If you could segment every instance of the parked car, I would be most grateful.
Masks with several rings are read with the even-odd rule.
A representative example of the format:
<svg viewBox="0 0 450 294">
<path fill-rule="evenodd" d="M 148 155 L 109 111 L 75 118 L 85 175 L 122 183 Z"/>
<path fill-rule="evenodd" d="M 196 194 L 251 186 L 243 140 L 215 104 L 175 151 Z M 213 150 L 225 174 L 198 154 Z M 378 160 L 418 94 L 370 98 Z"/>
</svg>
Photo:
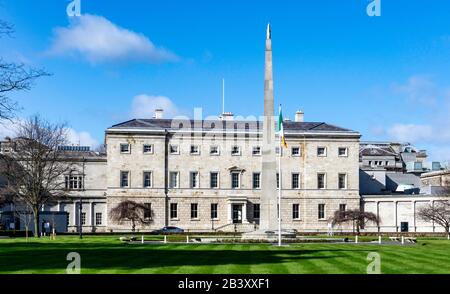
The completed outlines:
<svg viewBox="0 0 450 294">
<path fill-rule="evenodd" d="M 155 230 L 151 233 L 158 234 L 171 234 L 180 233 L 184 233 L 184 230 L 180 228 L 171 226 L 166 226 L 161 229 L 157 230 Z"/>
</svg>

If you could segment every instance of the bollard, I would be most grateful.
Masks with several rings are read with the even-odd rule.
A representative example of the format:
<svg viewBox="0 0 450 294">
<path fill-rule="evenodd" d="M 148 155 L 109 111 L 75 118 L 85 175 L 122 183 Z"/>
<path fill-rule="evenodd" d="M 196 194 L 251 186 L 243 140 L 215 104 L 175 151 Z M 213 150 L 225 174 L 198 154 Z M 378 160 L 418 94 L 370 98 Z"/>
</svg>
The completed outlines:
<svg viewBox="0 0 450 294">
<path fill-rule="evenodd" d="M 164 242 L 166 245 L 167 241 L 167 236 L 165 234 L 164 238 Z"/>
<path fill-rule="evenodd" d="M 405 244 L 405 240 L 403 235 L 401 238 L 401 243 L 402 245 Z"/>
<path fill-rule="evenodd" d="M 358 236 L 356 236 L 355 239 L 355 243 L 358 243 Z"/>
<path fill-rule="evenodd" d="M 141 243 L 144 244 L 144 236 L 142 234 L 141 239 Z"/>
<path fill-rule="evenodd" d="M 381 244 L 382 242 L 382 237 L 380 235 L 379 238 L 378 243 Z"/>
<path fill-rule="evenodd" d="M 186 236 L 186 243 L 189 243 L 189 236 Z"/>
</svg>

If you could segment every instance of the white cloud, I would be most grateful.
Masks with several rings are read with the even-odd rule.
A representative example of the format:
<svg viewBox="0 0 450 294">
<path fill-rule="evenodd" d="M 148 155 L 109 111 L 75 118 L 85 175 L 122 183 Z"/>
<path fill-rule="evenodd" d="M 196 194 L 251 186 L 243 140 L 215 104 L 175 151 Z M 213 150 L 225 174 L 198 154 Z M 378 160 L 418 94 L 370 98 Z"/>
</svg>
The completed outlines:
<svg viewBox="0 0 450 294">
<path fill-rule="evenodd" d="M 11 120 L 13 121 L 7 120 L 2 120 L 0 123 L 0 140 L 4 140 L 6 136 L 7 137 L 15 137 L 17 129 L 17 126 L 20 121 L 18 120 Z"/>
<path fill-rule="evenodd" d="M 172 118 L 183 114 L 181 110 L 176 106 L 170 98 L 163 96 L 154 96 L 142 94 L 135 97 L 132 102 L 131 108 L 131 116 L 134 118 L 152 118 L 154 115 L 156 109 L 164 109 L 164 118 Z"/>
<path fill-rule="evenodd" d="M 68 128 L 67 130 L 67 134 L 70 145 L 71 144 L 83 146 L 88 146 L 94 149 L 99 146 L 99 143 L 95 138 L 94 139 L 90 133 L 85 131 L 79 132 L 72 128 Z"/>
<path fill-rule="evenodd" d="M 438 87 L 435 84 L 429 77 L 421 75 L 415 75 L 411 76 L 405 84 L 394 84 L 393 87 L 394 92 L 406 95 L 410 102 L 419 103 L 427 105 L 434 105 L 438 99 L 440 95 Z"/>
<path fill-rule="evenodd" d="M 405 124 L 404 124 L 395 124 L 387 130 L 388 135 L 393 139 L 397 141 L 404 142 L 412 142 L 410 143 L 418 142 L 422 140 L 429 140 L 433 138 L 433 127 L 430 125 Z"/>
<path fill-rule="evenodd" d="M 57 55 L 78 54 L 82 56 L 92 63 L 98 63 L 116 61 L 140 61 L 156 63 L 174 61 L 178 60 L 177 56 L 166 49 L 157 47 L 144 35 L 122 28 L 101 16 L 85 14 L 79 17 L 72 18 L 68 27 L 59 27 L 54 29 L 53 43 L 49 51 L 50 54 Z"/>
</svg>

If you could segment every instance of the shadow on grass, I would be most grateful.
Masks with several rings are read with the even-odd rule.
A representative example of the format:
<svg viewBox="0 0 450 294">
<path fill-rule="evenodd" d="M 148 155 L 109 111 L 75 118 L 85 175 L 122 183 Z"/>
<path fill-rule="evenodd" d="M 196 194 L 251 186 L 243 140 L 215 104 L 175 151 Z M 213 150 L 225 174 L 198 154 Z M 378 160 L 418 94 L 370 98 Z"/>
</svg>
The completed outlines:
<svg viewBox="0 0 450 294">
<path fill-rule="evenodd" d="M 307 249 L 303 250 L 290 248 L 279 250 L 267 250 L 268 245 L 244 245 L 241 250 L 235 245 L 231 245 L 226 249 L 221 249 L 215 245 L 134 245 L 99 243 L 5 243 L 0 243 L 0 272 L 8 272 L 28 270 L 39 273 L 40 270 L 47 270 L 64 271 L 68 264 L 66 257 L 69 252 L 78 252 L 81 256 L 82 268 L 88 268 L 92 270 L 128 270 L 133 271 L 141 269 L 155 269 L 165 267 L 200 266 L 218 266 L 225 265 L 248 266 L 263 264 L 280 264 L 305 260 L 319 260 L 334 259 L 340 257 L 348 257 L 344 252 L 367 252 L 367 250 L 343 249 Z"/>
</svg>

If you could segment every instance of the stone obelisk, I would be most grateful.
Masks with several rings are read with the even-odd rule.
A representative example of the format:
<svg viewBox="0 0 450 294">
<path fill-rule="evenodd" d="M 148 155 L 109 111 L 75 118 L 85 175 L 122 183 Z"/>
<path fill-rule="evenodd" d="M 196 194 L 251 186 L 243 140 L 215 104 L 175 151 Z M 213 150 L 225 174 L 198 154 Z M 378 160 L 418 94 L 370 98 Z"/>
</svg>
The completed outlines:
<svg viewBox="0 0 450 294">
<path fill-rule="evenodd" d="M 261 187 L 260 214 L 260 231 L 269 230 L 277 230 L 278 218 L 277 203 L 278 205 L 277 194 L 276 167 L 276 154 L 275 150 L 276 146 L 275 131 L 274 108 L 273 76 L 272 65 L 272 44 L 270 22 L 267 27 L 267 32 L 265 58 L 265 71 L 264 94 L 264 109 L 262 153 L 262 167 L 261 172 L 262 176 Z"/>
</svg>

